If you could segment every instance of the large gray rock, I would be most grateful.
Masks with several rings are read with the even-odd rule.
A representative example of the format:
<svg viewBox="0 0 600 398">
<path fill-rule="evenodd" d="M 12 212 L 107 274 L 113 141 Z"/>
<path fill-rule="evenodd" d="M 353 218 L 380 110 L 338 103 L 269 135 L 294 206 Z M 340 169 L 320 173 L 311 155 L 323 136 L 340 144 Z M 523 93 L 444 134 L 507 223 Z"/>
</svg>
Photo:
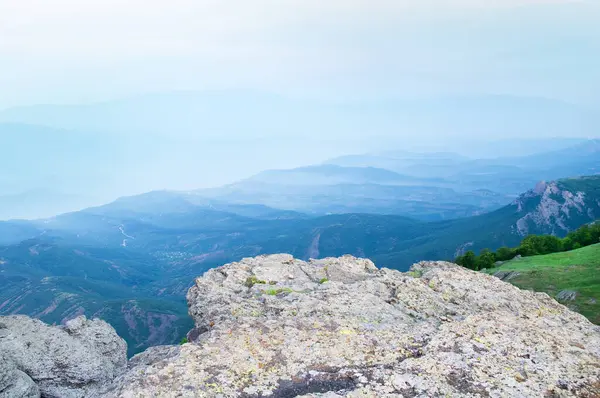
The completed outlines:
<svg viewBox="0 0 600 398">
<path fill-rule="evenodd" d="M 0 398 L 40 398 L 40 391 L 36 384 L 24 373 L 16 368 L 15 364 L 9 359 L 0 352 Z"/>
<path fill-rule="evenodd" d="M 132 362 L 127 372 L 118 378 L 107 393 L 108 397 L 271 397 L 317 396 L 332 397 L 595 397 L 600 395 L 600 329 L 582 316 L 569 310 L 545 294 L 523 291 L 494 277 L 442 262 L 425 262 L 414 265 L 408 274 L 386 269 L 377 270 L 371 262 L 350 257 L 303 262 L 286 255 L 277 255 L 244 260 L 211 270 L 196 280 L 188 295 L 190 311 L 196 322 L 195 342 L 172 348 L 158 348 Z"/>
<path fill-rule="evenodd" d="M 115 377 L 124 371 L 127 363 L 126 352 L 126 343 L 119 337 L 111 326 L 100 320 L 88 320 L 84 317 L 79 317 L 70 321 L 63 327 L 55 327 L 49 326 L 40 321 L 24 316 L 0 316 L 0 354 L 19 371 L 8 378 L 13 384 L 21 380 L 21 384 L 28 380 L 34 382 L 35 392 L 39 388 L 37 395 L 15 394 L 7 396 L 19 397 L 39 396 L 40 392 L 45 397 L 69 398 L 74 397 L 89 397 L 112 381 Z"/>
</svg>

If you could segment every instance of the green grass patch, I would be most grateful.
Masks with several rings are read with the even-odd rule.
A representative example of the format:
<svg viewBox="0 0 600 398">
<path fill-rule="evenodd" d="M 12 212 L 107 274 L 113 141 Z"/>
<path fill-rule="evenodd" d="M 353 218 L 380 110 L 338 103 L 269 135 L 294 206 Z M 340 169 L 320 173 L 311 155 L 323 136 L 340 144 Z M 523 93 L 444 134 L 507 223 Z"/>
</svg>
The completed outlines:
<svg viewBox="0 0 600 398">
<path fill-rule="evenodd" d="M 559 292 L 566 290 L 577 291 L 577 296 L 575 300 L 562 303 L 578 311 L 596 324 L 600 324 L 600 243 L 571 251 L 538 256 L 528 257 L 510 261 L 498 268 L 486 270 L 487 273 L 492 274 L 498 271 L 515 271 L 521 274 L 509 282 L 522 289 L 529 289 L 540 292 L 544 292 L 555 298 Z"/>
<path fill-rule="evenodd" d="M 256 284 L 266 284 L 267 282 L 263 280 L 259 280 L 255 275 L 251 275 L 253 276 L 248 277 L 245 282 L 244 285 L 249 288 L 250 288 Z"/>
<path fill-rule="evenodd" d="M 275 296 L 281 293 L 289 293 L 293 292 L 293 290 L 289 288 L 280 288 L 276 289 L 268 289 L 264 291 L 263 292 L 268 295 L 273 296 Z"/>
</svg>

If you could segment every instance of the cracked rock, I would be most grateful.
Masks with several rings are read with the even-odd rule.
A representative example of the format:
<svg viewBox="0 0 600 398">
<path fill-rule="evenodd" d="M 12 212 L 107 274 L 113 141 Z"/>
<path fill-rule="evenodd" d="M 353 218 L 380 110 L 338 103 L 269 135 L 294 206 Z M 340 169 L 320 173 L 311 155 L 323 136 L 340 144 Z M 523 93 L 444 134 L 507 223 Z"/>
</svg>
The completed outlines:
<svg viewBox="0 0 600 398">
<path fill-rule="evenodd" d="M 497 278 L 443 262 L 423 262 L 414 265 L 409 273 L 377 268 L 369 261 L 348 256 L 304 262 L 287 255 L 273 255 L 246 259 L 209 271 L 195 281 L 187 296 L 190 315 L 195 319 L 197 339 L 178 348 L 160 347 L 133 359 L 127 372 L 118 377 L 106 393 L 107 397 L 333 397 L 567 397 L 571 396 L 592 397 L 600 395 L 600 328 L 557 302 L 546 294 L 523 291 Z"/>
</svg>

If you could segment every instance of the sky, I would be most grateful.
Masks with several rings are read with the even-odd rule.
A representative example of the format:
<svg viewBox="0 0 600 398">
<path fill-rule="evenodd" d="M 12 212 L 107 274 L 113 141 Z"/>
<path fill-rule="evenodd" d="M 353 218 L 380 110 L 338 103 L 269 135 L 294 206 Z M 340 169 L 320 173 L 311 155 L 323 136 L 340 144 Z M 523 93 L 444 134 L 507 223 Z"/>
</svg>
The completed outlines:
<svg viewBox="0 0 600 398">
<path fill-rule="evenodd" d="M 265 169 L 298 167 L 346 154 L 386 150 L 449 150 L 476 157 L 483 154 L 481 142 L 560 137 L 597 139 L 600 134 L 600 0 L 98 0 L 0 0 L 0 145 L 5 153 L 0 159 L 0 196 L 9 194 L 18 203 L 22 192 L 58 190 L 66 194 L 93 195 L 98 201 L 156 189 L 188 189 L 216 186 L 244 178 Z M 487 156 L 496 156 L 501 145 L 487 145 Z"/>
<path fill-rule="evenodd" d="M 600 2 L 596 0 L 188 0 L 0 0 L 0 108 L 41 103 L 76 103 L 118 98 L 143 93 L 177 90 L 250 89 L 294 97 L 324 99 L 354 99 L 409 98 L 490 93 L 552 98 L 592 107 L 600 105 Z"/>
</svg>

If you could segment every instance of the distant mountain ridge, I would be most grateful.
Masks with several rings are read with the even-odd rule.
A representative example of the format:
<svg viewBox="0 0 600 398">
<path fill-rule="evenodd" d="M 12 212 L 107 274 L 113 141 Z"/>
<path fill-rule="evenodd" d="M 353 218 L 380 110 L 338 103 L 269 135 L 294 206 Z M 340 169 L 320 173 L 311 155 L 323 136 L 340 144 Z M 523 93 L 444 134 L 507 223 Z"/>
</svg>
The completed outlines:
<svg viewBox="0 0 600 398">
<path fill-rule="evenodd" d="M 404 270 L 419 260 L 453 259 L 460 250 L 514 246 L 528 233 L 555 233 L 562 236 L 584 223 L 594 221 L 600 213 L 599 203 L 600 175 L 542 183 L 499 210 L 472 217 L 435 222 L 424 222 L 400 216 L 371 214 L 339 214 L 315 217 L 300 213 L 270 208 L 262 205 L 244 205 L 208 200 L 193 193 L 157 192 L 122 199 L 107 205 L 34 222 L 0 222 L 0 307 L 0 314 L 23 313 L 40 318 L 49 323 L 58 323 L 77 315 L 99 316 L 110 322 L 129 343 L 132 354 L 150 345 L 173 343 L 189 328 L 184 296 L 192 277 L 221 264 L 263 254 L 286 252 L 303 259 L 351 254 L 372 259 L 379 265 Z"/>
<path fill-rule="evenodd" d="M 0 314 L 23 313 L 57 324 L 77 315 L 100 316 L 109 321 L 128 340 L 132 354 L 150 345 L 172 343 L 189 327 L 183 296 L 192 278 L 213 267 L 233 261 L 262 254 L 286 252 L 303 259 L 351 254 L 372 259 L 379 265 L 404 270 L 418 260 L 452 259 L 462 250 L 515 245 L 526 233 L 564 233 L 598 217 L 598 176 L 554 181 L 514 198 L 540 180 L 553 181 L 553 176 L 598 174 L 600 148 L 595 140 L 572 147 L 534 156 L 475 160 L 448 153 L 419 154 L 390 150 L 291 169 L 269 170 L 221 188 L 180 192 L 167 190 L 120 198 L 112 203 L 41 220 L 0 222 Z M 86 170 L 69 167 L 69 162 L 54 164 L 47 151 L 59 151 L 64 140 L 68 149 L 102 176 L 112 149 L 89 159 L 84 153 L 96 143 L 93 133 L 71 141 L 72 132 L 65 132 L 58 141 L 52 139 L 56 130 L 14 126 L 2 131 L 19 131 L 48 140 L 47 148 L 36 154 L 50 175 L 63 170 L 85 178 Z M 17 136 L 0 135 L 6 145 L 2 178 L 10 183 L 13 169 L 32 167 L 30 159 L 15 158 L 12 149 L 21 145 Z M 113 167 L 124 170 L 136 160 L 122 158 Z M 84 178 L 80 185 L 84 190 L 94 181 Z M 122 181 L 136 180 L 125 173 Z M 43 180 L 54 188 L 52 179 Z"/>
<path fill-rule="evenodd" d="M 600 161 L 600 140 L 589 140 L 570 147 L 532 155 L 478 160 L 476 151 L 469 157 L 446 152 L 419 153 L 392 149 L 361 155 L 350 155 L 291 169 L 264 170 L 249 177 L 220 187 L 189 192 L 206 199 L 234 205 L 262 205 L 318 215 L 349 213 L 395 214 L 433 221 L 471 216 L 498 209 L 540 180 L 554 180 L 565 176 L 597 174 Z M 203 155 L 193 142 L 153 139 L 141 141 L 134 137 L 88 131 L 72 131 L 42 126 L 0 123 L 0 141 L 3 151 L 0 161 L 0 219 L 45 217 L 108 202 L 114 198 L 114 192 L 144 192 L 159 179 L 194 181 L 225 172 L 221 168 L 217 174 L 211 171 L 216 164 L 212 157 L 221 158 L 214 150 Z M 37 142 L 28 157 L 13 155 L 30 142 Z M 168 168 L 164 163 L 171 153 L 178 153 L 177 159 L 168 159 Z M 36 157 L 39 167 L 33 167 L 30 157 Z M 231 166 L 240 159 L 234 156 Z M 565 146 L 573 140 L 565 140 Z"/>
<path fill-rule="evenodd" d="M 331 185 L 347 183 L 350 184 L 387 184 L 418 183 L 425 180 L 408 175 L 403 175 L 386 169 L 368 166 L 369 167 L 348 167 L 331 164 L 323 164 L 296 168 L 287 170 L 267 170 L 249 178 L 245 181 L 249 182 L 270 183 L 277 183 L 285 185 Z M 438 179 L 431 179 L 432 182 L 441 182 L 444 180 Z"/>
<path fill-rule="evenodd" d="M 416 153 L 395 150 L 383 151 L 362 155 L 350 155 L 331 159 L 321 164 L 291 169 L 265 171 L 243 180 L 217 188 L 193 191 L 199 196 L 237 204 L 261 204 L 276 208 L 293 210 L 316 215 L 352 213 L 391 214 L 413 217 L 425 221 L 435 221 L 453 219 L 477 215 L 496 210 L 509 203 L 517 196 L 541 180 L 553 180 L 572 175 L 590 175 L 600 173 L 600 140 L 588 140 L 566 148 L 533 155 L 502 158 L 474 159 L 451 153 Z"/>
<path fill-rule="evenodd" d="M 244 179 L 268 169 L 283 169 L 327 163 L 347 167 L 376 167 L 418 179 L 413 185 L 433 185 L 465 192 L 487 189 L 507 198 L 495 207 L 503 205 L 538 181 L 598 173 L 591 158 L 589 166 L 560 163 L 569 157 L 564 153 L 540 170 L 524 170 L 514 165 L 515 157 L 528 157 L 539 152 L 550 152 L 579 143 L 582 139 L 573 137 L 575 131 L 581 137 L 595 137 L 600 128 L 600 118 L 594 110 L 551 99 L 493 95 L 372 101 L 314 101 L 245 90 L 155 93 L 97 103 L 29 106 L 0 110 L 0 198 L 0 219 L 44 217 L 104 203 L 119 197 L 160 189 L 183 190 L 212 187 Z M 336 209 L 337 204 L 323 210 L 336 213 L 349 211 L 399 214 L 434 220 L 477 214 L 495 208 L 483 203 L 472 210 L 461 208 L 452 216 L 445 199 L 441 215 L 429 212 L 435 205 L 436 199 L 427 203 L 427 210 L 410 213 L 411 207 L 395 209 L 395 204 L 355 205 Z M 52 206 L 44 206 L 45 195 L 38 194 L 40 189 L 55 192 Z M 504 137 L 496 142 L 479 142 L 476 137 Z M 440 132 L 446 132 L 451 139 L 439 140 Z M 370 159 L 359 159 L 364 155 L 350 155 L 365 151 Z M 320 186 L 329 179 L 315 176 Z M 413 153 L 428 148 L 429 154 Z M 15 197 L 25 197 L 20 206 Z M 23 148 L 28 148 L 26 156 L 21 156 Z M 365 199 L 378 199 L 378 193 Z M 564 137 L 535 139 L 527 137 Z M 455 203 L 465 199 L 457 195 Z M 318 198 L 322 202 L 329 194 Z"/>
</svg>

